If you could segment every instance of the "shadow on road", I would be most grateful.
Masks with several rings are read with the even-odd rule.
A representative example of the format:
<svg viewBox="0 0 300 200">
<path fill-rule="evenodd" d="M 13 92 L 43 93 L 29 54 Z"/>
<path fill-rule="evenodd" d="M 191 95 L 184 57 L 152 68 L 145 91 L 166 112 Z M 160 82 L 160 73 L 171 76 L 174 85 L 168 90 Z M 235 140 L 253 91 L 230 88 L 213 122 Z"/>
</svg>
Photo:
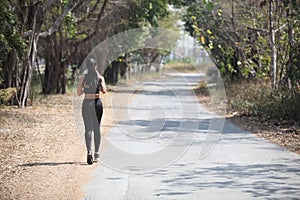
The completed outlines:
<svg viewBox="0 0 300 200">
<path fill-rule="evenodd" d="M 286 173 L 294 173 L 299 174 L 300 170 L 299 168 L 284 164 L 261 164 L 239 165 L 232 163 L 223 163 L 222 165 L 207 168 L 203 167 L 178 174 L 176 178 L 168 178 L 169 174 L 170 173 L 161 171 L 153 174 L 162 177 L 166 174 L 166 178 L 161 182 L 175 188 L 179 187 L 188 188 L 192 191 L 197 190 L 205 190 L 210 189 L 214 191 L 218 189 L 227 189 L 251 194 L 252 197 L 264 197 L 267 199 L 271 198 L 274 199 L 273 193 L 279 193 L 285 195 L 293 195 L 299 191 L 299 183 L 294 183 L 291 181 L 289 176 L 285 176 Z M 164 195 L 171 196 L 178 195 L 173 193 L 167 193 L 162 190 L 157 192 L 162 196 Z M 299 163 L 299 159 L 289 162 Z"/>
<path fill-rule="evenodd" d="M 34 163 L 27 163 L 19 165 L 17 166 L 22 167 L 26 167 L 41 166 L 52 166 L 67 165 L 88 165 L 84 162 L 36 162 Z"/>
</svg>

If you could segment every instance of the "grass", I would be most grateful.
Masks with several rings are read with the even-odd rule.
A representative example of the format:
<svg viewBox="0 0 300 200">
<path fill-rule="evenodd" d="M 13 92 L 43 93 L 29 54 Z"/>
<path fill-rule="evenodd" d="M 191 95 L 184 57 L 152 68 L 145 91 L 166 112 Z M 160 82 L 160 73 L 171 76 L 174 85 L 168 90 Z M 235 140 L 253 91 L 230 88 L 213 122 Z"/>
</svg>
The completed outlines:
<svg viewBox="0 0 300 200">
<path fill-rule="evenodd" d="M 239 82 L 225 82 L 225 86 L 227 103 L 227 114 L 236 113 L 240 115 L 260 117 L 271 119 L 282 120 L 292 120 L 296 122 L 300 123 L 300 90 L 292 90 L 284 89 L 272 90 L 270 84 L 260 81 L 241 81 Z M 203 99 L 206 98 L 205 102 L 209 105 L 210 99 L 210 95 L 208 87 L 205 81 L 200 81 L 198 85 L 194 90 L 196 94 L 202 97 Z"/>
<path fill-rule="evenodd" d="M 213 65 L 211 62 L 204 62 L 196 65 L 188 62 L 181 62 L 178 61 L 174 62 L 170 62 L 165 65 L 165 70 L 174 70 L 178 72 L 184 73 L 197 72 L 206 72 L 209 67 Z"/>
</svg>

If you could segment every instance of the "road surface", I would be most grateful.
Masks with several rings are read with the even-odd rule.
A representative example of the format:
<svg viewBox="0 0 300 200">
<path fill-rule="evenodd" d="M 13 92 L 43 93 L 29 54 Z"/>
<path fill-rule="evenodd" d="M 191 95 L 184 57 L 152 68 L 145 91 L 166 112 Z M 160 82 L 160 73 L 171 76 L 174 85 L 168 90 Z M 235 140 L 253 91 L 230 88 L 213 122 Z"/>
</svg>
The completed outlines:
<svg viewBox="0 0 300 200">
<path fill-rule="evenodd" d="M 115 106 L 114 112 L 117 123 L 111 130 L 106 142 L 102 147 L 102 161 L 93 172 L 93 178 L 91 182 L 84 186 L 85 195 L 84 199 L 117 200 L 137 200 L 178 199 L 187 200 L 252 199 L 300 199 L 300 156 L 290 152 L 267 141 L 241 129 L 227 121 L 222 124 L 222 119 L 218 119 L 214 115 L 199 104 L 191 89 L 201 77 L 194 74 L 169 74 L 169 78 L 141 84 L 137 87 L 119 93 L 127 93 L 129 98 L 120 100 L 117 91 L 113 101 L 125 101 L 122 105 Z M 206 156 L 201 158 L 200 154 L 205 145 L 213 150 Z M 222 125 L 222 130 L 218 136 L 218 128 L 214 128 L 213 123 L 217 126 Z M 213 134 L 212 140 L 208 140 L 208 134 Z"/>
</svg>

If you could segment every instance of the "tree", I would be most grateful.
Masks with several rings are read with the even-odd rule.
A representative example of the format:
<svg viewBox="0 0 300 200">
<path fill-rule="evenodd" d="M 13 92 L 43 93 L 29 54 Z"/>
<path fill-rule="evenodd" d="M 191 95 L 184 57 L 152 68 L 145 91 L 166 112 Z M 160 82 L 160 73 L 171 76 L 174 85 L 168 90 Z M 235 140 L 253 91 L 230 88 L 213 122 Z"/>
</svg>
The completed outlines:
<svg viewBox="0 0 300 200">
<path fill-rule="evenodd" d="M 296 48 L 299 44 L 299 31 L 297 31 L 299 26 L 299 1 L 293 0 L 280 1 L 278 0 L 268 0 L 260 1 L 248 0 L 241 2 L 236 0 L 218 1 L 211 1 L 207 0 L 199 4 L 192 1 L 188 3 L 187 13 L 184 19 L 186 23 L 186 28 L 207 50 L 216 64 L 224 75 L 230 76 L 232 80 L 237 80 L 247 78 L 268 78 L 273 88 L 284 86 L 288 82 L 292 85 L 299 84 L 291 74 L 291 72 L 298 74 L 296 68 L 290 66 L 295 66 L 299 54 Z"/>
<path fill-rule="evenodd" d="M 6 10 L 2 14 L 10 14 L 10 19 L 14 19 L 14 35 L 18 44 L 26 44 L 27 49 L 24 52 L 24 58 L 17 56 L 18 50 L 23 49 L 14 47 L 10 52 L 9 51 L 11 60 L 9 63 L 7 58 L 5 63 L 4 61 L 3 70 L 4 73 L 11 73 L 14 78 L 14 81 L 4 81 L 6 85 L 4 87 L 9 87 L 13 86 L 17 89 L 16 100 L 21 108 L 27 104 L 27 99 L 29 95 L 32 76 L 36 61 L 37 49 L 39 38 L 51 35 L 58 29 L 69 10 L 73 9 L 80 1 L 74 0 L 70 0 L 62 13 L 50 27 L 44 27 L 44 20 L 46 15 L 57 2 L 56 0 L 50 0 L 42 2 L 40 1 L 31 0 L 29 1 L 9 1 L 2 4 Z M 13 24 L 8 21 L 4 21 L 5 25 L 4 27 Z M 10 37 L 6 35 L 6 39 Z M 13 41 L 9 42 L 13 44 Z"/>
<path fill-rule="evenodd" d="M 25 56 L 26 47 L 25 40 L 18 34 L 20 30 L 20 26 L 17 21 L 17 18 L 14 14 L 13 9 L 11 9 L 9 3 L 5 1 L 1 1 L 0 4 L 0 102 L 4 102 L 11 99 L 12 96 L 16 93 L 19 82 L 18 79 L 19 75 L 18 64 L 18 60 L 21 59 L 22 60 Z"/>
<path fill-rule="evenodd" d="M 106 0 L 102 1 L 83 2 L 68 14 L 65 18 L 64 22 L 56 34 L 48 38 L 45 44 L 51 45 L 48 49 L 52 50 L 45 52 L 44 56 L 46 59 L 46 68 L 43 89 L 43 93 L 65 93 L 66 83 L 66 72 L 68 65 L 73 64 L 80 65 L 88 53 L 97 45 L 110 36 L 130 28 L 130 22 L 128 19 L 135 14 L 136 6 L 137 6 L 134 1 L 123 1 Z M 120 70 L 113 69 L 107 76 L 108 82 L 115 82 L 115 74 Z M 64 5 L 58 5 L 57 11 L 60 12 L 63 10 Z M 103 68 L 110 63 L 104 62 L 98 64 Z M 113 63 L 112 68 L 116 68 L 118 66 Z M 114 15 L 110 12 L 118 13 L 118 15 Z M 101 61 L 107 60 L 103 58 Z M 103 69 L 99 70 L 103 73 Z"/>
<path fill-rule="evenodd" d="M 177 16 L 172 16 L 168 9 L 169 1 L 165 0 L 144 0 L 140 1 L 130 1 L 133 3 L 132 7 L 130 11 L 132 14 L 128 16 L 127 23 L 123 25 L 125 31 L 133 28 L 148 27 L 156 27 L 160 26 L 166 28 L 174 28 L 173 18 Z M 129 52 L 121 52 L 125 55 L 125 59 L 120 59 L 123 55 L 119 55 L 120 57 L 113 61 L 106 70 L 105 75 L 107 81 L 114 84 L 118 83 L 118 74 L 115 73 L 121 72 L 121 77 L 123 76 L 128 77 L 129 67 L 130 67 L 128 57 Z M 139 54 L 134 57 L 142 57 L 143 63 L 149 63 L 144 66 L 142 72 L 148 71 L 152 63 L 160 63 L 160 58 L 165 52 L 154 49 L 149 48 L 147 49 L 142 49 L 134 51 L 134 54 Z M 133 43 L 143 42 L 143 38 L 150 37 L 154 37 L 156 33 L 155 33 L 154 29 L 152 33 L 144 33 L 138 37 L 134 38 L 136 41 L 129 41 Z M 120 60 L 124 60 L 121 63 Z M 156 69 L 159 70 L 159 68 Z"/>
</svg>

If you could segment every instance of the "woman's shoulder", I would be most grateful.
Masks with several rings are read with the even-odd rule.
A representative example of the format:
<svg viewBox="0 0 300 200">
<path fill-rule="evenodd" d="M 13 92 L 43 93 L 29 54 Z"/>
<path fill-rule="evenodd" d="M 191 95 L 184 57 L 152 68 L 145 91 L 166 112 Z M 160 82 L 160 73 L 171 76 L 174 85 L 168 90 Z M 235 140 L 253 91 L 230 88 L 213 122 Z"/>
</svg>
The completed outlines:
<svg viewBox="0 0 300 200">
<path fill-rule="evenodd" d="M 96 70 L 97 76 L 98 79 L 102 79 L 103 76 L 97 71 Z"/>
<path fill-rule="evenodd" d="M 84 69 L 83 75 L 87 75 L 89 71 L 88 70 L 87 68 L 85 71 Z"/>
</svg>

